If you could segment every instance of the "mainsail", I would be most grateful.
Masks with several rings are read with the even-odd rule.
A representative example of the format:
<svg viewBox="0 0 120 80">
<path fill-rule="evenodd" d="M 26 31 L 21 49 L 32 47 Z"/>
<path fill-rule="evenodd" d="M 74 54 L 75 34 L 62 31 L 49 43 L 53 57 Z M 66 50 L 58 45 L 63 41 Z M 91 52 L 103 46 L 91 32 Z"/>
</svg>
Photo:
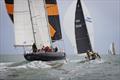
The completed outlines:
<svg viewBox="0 0 120 80">
<path fill-rule="evenodd" d="M 18 46 L 31 46 L 34 42 L 38 45 L 36 46 L 40 48 L 44 45 L 48 45 L 49 47 L 51 43 L 51 39 L 54 43 L 55 40 L 60 40 L 62 38 L 60 26 L 59 16 L 57 4 L 56 0 L 5 0 L 6 6 L 8 13 L 13 21 L 14 21 L 15 40 L 15 45 Z"/>
<path fill-rule="evenodd" d="M 87 29 L 85 20 L 83 10 L 81 3 L 81 1 L 79 0 L 77 2 L 75 16 L 75 32 L 76 44 L 78 53 L 84 53 L 88 51 L 88 50 L 91 51 L 92 51 L 92 48 L 89 36 Z"/>
</svg>

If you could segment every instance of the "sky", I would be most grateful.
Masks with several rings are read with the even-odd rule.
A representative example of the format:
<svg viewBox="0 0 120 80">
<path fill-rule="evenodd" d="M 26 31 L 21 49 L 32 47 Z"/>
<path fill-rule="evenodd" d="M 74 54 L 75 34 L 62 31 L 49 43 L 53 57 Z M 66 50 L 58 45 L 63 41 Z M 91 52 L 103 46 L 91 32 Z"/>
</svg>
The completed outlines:
<svg viewBox="0 0 120 80">
<path fill-rule="evenodd" d="M 112 42 L 115 42 L 115 45 L 117 53 L 120 53 L 120 8 L 120 0 L 85 0 L 85 4 L 88 10 L 92 17 L 94 30 L 94 41 L 95 51 L 96 51 L 102 54 L 106 54 L 109 47 Z M 4 3 L 2 1 L 4 0 L 0 0 L 0 54 L 16 54 L 22 53 L 21 50 L 23 49 L 16 48 L 12 45 L 14 45 L 14 34 L 13 25 L 10 20 L 6 12 Z M 57 0 L 58 2 L 60 12 L 59 10 L 60 16 L 61 21 L 62 21 L 65 15 L 65 13 L 69 7 L 73 0 Z M 65 46 L 68 48 L 69 48 L 69 46 Z M 68 20 L 69 22 L 69 19 Z"/>
</svg>

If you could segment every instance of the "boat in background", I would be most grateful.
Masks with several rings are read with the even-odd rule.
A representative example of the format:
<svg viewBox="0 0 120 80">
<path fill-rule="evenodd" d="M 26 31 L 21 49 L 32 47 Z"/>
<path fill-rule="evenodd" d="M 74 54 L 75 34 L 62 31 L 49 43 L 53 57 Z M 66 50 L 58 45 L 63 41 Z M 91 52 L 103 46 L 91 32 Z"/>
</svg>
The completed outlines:
<svg viewBox="0 0 120 80">
<path fill-rule="evenodd" d="M 110 45 L 110 49 L 109 47 L 108 52 L 110 54 L 116 55 L 115 45 L 113 41 Z"/>
</svg>

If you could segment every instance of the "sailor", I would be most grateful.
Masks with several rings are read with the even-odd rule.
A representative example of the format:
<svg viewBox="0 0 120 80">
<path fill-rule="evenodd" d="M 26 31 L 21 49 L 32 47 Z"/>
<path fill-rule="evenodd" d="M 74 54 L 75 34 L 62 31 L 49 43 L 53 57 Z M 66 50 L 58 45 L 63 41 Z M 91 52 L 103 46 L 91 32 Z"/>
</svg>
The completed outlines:
<svg viewBox="0 0 120 80">
<path fill-rule="evenodd" d="M 91 60 L 95 60 L 97 58 L 101 59 L 100 55 L 97 53 L 92 51 L 91 54 Z"/>
<path fill-rule="evenodd" d="M 37 47 L 35 43 L 33 43 L 32 48 L 33 52 L 37 52 Z"/>
<path fill-rule="evenodd" d="M 48 52 L 49 48 L 47 45 L 44 50 L 46 51 L 44 52 Z"/>
<path fill-rule="evenodd" d="M 58 50 L 57 45 L 54 49 L 55 52 L 59 51 Z"/>
<path fill-rule="evenodd" d="M 49 46 L 48 52 L 52 52 L 52 50 Z"/>
<path fill-rule="evenodd" d="M 101 59 L 101 56 L 97 53 L 95 53 L 98 58 Z"/>
<path fill-rule="evenodd" d="M 45 51 L 45 46 L 43 44 L 41 51 Z"/>
<path fill-rule="evenodd" d="M 85 57 L 86 59 L 90 60 L 90 51 L 88 50 L 86 54 L 87 54 L 87 57 Z"/>
<path fill-rule="evenodd" d="M 97 58 L 101 59 L 100 55 L 98 53 L 91 51 L 90 53 L 89 49 L 86 54 L 87 54 L 87 57 L 85 57 L 86 59 L 91 60 L 95 60 Z"/>
<path fill-rule="evenodd" d="M 95 60 L 97 57 L 95 53 L 91 53 L 91 59 L 89 60 Z"/>
</svg>

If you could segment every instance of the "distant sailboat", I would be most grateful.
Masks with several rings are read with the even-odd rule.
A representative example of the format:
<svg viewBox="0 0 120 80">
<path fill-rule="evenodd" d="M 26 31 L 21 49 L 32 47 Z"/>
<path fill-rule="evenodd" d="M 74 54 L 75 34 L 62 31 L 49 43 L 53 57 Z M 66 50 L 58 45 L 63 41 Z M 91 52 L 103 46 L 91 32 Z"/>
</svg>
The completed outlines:
<svg viewBox="0 0 120 80">
<path fill-rule="evenodd" d="M 33 43 L 36 43 L 37 47 L 40 49 L 44 46 L 48 46 L 53 47 L 53 42 L 56 42 L 62 39 L 62 37 L 60 25 L 58 9 L 56 0 L 5 0 L 7 10 L 10 17 L 14 24 L 15 38 L 15 45 L 16 47 L 20 47 L 31 48 L 31 45 L 32 47 Z M 44 52 L 40 51 L 38 52 L 29 52 L 26 54 L 24 54 L 25 59 L 29 61 L 40 60 L 45 61 L 49 61 L 65 59 L 65 52 L 60 51 L 58 52 L 53 52 L 55 51 L 49 52 Z"/>
<path fill-rule="evenodd" d="M 109 50 L 108 48 L 108 53 L 111 54 L 116 55 L 115 44 L 113 43 L 115 42 L 111 43 Z"/>
</svg>

